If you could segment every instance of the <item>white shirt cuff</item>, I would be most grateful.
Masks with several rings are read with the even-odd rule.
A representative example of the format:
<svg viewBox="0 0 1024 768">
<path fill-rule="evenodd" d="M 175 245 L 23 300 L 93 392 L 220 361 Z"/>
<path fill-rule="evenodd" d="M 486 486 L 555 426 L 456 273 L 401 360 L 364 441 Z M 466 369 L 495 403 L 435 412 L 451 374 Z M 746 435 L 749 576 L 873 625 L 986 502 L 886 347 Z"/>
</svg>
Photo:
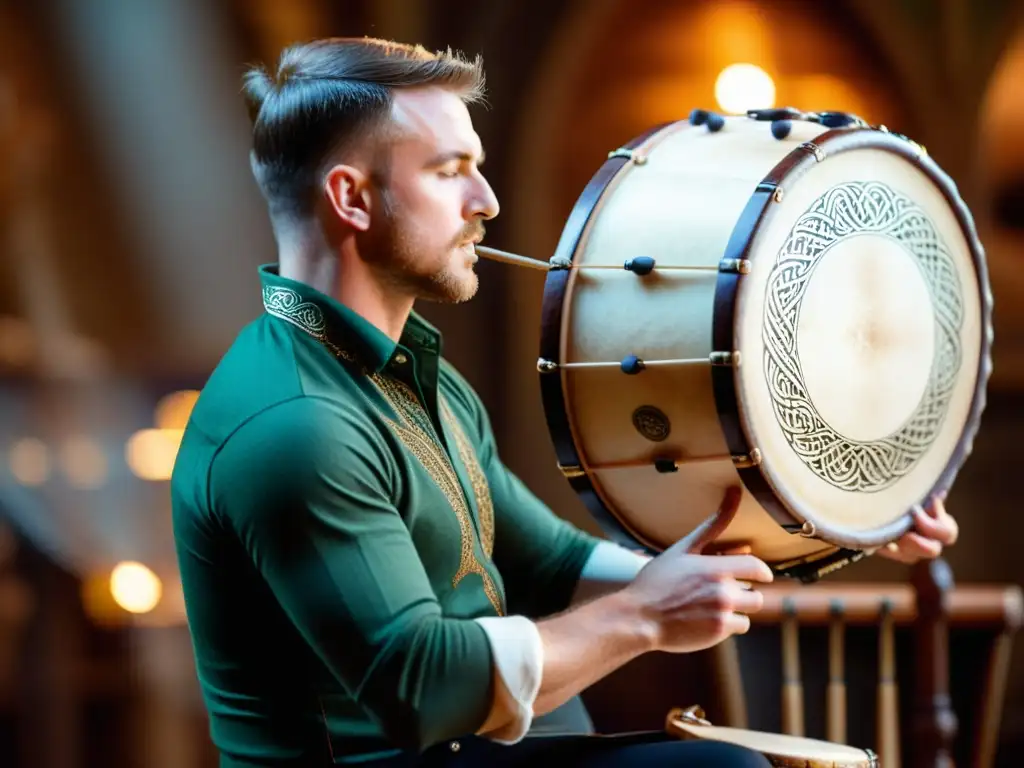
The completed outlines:
<svg viewBox="0 0 1024 768">
<path fill-rule="evenodd" d="M 529 730 L 533 719 L 533 706 L 540 689 L 544 658 L 542 639 L 536 625 L 526 617 L 519 616 L 483 617 L 475 619 L 485 630 L 491 646 L 497 671 L 506 688 L 506 692 L 496 691 L 494 707 L 507 709 L 508 722 L 501 727 L 481 735 L 502 744 L 514 744 L 521 740 Z"/>
</svg>

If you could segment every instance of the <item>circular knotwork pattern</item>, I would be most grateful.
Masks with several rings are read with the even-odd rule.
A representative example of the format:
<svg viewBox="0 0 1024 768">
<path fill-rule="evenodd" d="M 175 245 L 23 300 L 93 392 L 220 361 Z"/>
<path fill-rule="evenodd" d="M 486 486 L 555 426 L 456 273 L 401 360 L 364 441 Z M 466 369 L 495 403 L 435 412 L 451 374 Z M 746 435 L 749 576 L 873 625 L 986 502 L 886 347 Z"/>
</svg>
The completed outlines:
<svg viewBox="0 0 1024 768">
<path fill-rule="evenodd" d="M 767 284 L 763 327 L 764 371 L 776 418 L 791 448 L 818 477 L 838 488 L 853 492 L 875 492 L 890 486 L 912 469 L 937 436 L 952 396 L 961 360 L 960 328 L 964 317 L 960 282 L 952 258 L 927 214 L 914 202 L 881 182 L 847 182 L 829 189 L 799 218 L 779 253 Z M 893 239 L 913 256 L 929 288 L 935 320 L 935 350 L 925 390 L 915 410 L 897 431 L 875 440 L 857 441 L 840 434 L 822 418 L 808 394 L 797 349 L 797 333 L 802 300 L 816 266 L 829 249 L 847 237 L 866 234 Z"/>
</svg>

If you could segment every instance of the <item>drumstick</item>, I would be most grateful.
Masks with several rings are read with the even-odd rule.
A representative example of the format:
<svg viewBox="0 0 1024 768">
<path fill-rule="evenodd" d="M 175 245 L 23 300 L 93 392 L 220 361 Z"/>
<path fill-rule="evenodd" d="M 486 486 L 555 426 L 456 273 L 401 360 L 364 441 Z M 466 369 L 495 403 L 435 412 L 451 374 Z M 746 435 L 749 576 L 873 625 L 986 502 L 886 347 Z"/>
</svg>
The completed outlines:
<svg viewBox="0 0 1024 768">
<path fill-rule="evenodd" d="M 899 768 L 900 762 L 898 725 L 899 721 L 898 708 L 898 695 L 895 678 L 894 620 L 892 614 L 892 602 L 887 598 L 882 601 L 879 635 L 879 668 L 877 714 L 877 730 L 879 763 L 889 768 Z"/>
<path fill-rule="evenodd" d="M 552 263 L 539 260 L 483 246 L 477 245 L 474 250 L 480 255 L 496 261 L 529 267 L 535 269 L 547 271 L 553 267 Z"/>
<path fill-rule="evenodd" d="M 787 597 L 784 602 L 783 608 L 785 615 L 781 625 L 782 637 L 783 668 L 782 693 L 782 727 L 785 734 L 803 736 L 804 729 L 803 718 L 803 694 L 800 674 L 798 628 L 795 605 L 791 599 Z"/>
<path fill-rule="evenodd" d="M 844 634 L 843 605 L 838 599 L 831 602 L 831 615 L 829 631 L 829 680 L 827 688 L 827 739 L 836 743 L 846 743 L 846 694 L 844 664 Z"/>
</svg>

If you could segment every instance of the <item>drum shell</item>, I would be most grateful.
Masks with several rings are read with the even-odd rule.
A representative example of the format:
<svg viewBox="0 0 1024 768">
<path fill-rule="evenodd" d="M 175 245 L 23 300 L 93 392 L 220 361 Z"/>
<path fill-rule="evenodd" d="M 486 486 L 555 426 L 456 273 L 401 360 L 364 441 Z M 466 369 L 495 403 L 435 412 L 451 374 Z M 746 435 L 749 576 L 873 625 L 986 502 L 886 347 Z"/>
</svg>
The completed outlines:
<svg viewBox="0 0 1024 768">
<path fill-rule="evenodd" d="M 575 269 L 552 273 L 546 284 L 541 354 L 542 362 L 613 363 L 629 353 L 647 361 L 686 360 L 691 363 L 659 366 L 656 362 L 634 377 L 614 367 L 548 369 L 540 376 L 547 417 L 563 471 L 606 530 L 622 542 L 659 551 L 693 530 L 718 506 L 728 485 L 742 484 L 745 490 L 738 515 L 718 543 L 752 543 L 756 554 L 772 564 L 823 557 L 841 547 L 875 546 L 898 537 L 910 524 L 910 515 L 868 535 L 794 536 L 806 520 L 784 504 L 757 467 L 738 469 L 735 462 L 750 458 L 751 441 L 744 430 L 735 388 L 722 384 L 735 376 L 729 365 L 714 369 L 708 362 L 713 353 L 731 349 L 740 274 L 715 271 L 722 259 L 741 258 L 754 238 L 764 208 L 787 172 L 810 154 L 801 149 L 802 142 L 826 141 L 835 134 L 812 122 L 794 122 L 788 141 L 776 141 L 764 124 L 739 119 L 717 135 L 680 123 L 657 127 L 609 160 L 584 192 L 565 229 L 556 257 L 573 262 Z M 616 266 L 636 256 L 652 256 L 659 266 L 700 266 L 702 271 L 658 271 L 642 277 L 623 269 L 591 269 Z M 690 457 L 674 473 L 660 474 L 651 466 L 658 456 Z M 984 399 L 980 391 L 964 438 L 968 449 Z M 963 459 L 963 450 L 949 462 L 953 473 Z M 988 371 L 980 370 L 981 391 Z M 986 346 L 981 368 L 989 366 Z M 987 295 L 983 263 L 980 280 Z"/>
</svg>

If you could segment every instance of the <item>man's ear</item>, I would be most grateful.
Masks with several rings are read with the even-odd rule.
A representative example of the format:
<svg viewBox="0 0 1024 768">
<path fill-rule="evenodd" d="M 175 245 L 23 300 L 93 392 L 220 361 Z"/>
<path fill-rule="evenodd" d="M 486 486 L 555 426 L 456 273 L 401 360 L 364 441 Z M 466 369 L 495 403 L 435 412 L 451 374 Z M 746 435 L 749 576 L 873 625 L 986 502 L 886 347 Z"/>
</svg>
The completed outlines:
<svg viewBox="0 0 1024 768">
<path fill-rule="evenodd" d="M 325 177 L 324 188 L 328 204 L 340 221 L 360 231 L 365 231 L 369 228 L 371 199 L 369 176 L 359 169 L 349 165 L 336 165 L 329 169 Z"/>
</svg>

